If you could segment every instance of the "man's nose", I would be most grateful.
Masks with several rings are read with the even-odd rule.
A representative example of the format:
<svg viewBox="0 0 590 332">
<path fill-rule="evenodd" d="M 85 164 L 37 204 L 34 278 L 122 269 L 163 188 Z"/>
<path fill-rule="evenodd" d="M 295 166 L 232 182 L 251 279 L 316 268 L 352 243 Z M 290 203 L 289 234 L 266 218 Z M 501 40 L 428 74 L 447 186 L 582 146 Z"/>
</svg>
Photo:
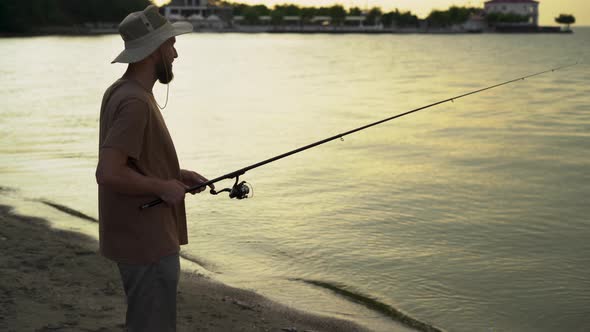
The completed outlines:
<svg viewBox="0 0 590 332">
<path fill-rule="evenodd" d="M 178 58 L 178 54 L 176 49 L 174 47 L 174 58 Z"/>
</svg>

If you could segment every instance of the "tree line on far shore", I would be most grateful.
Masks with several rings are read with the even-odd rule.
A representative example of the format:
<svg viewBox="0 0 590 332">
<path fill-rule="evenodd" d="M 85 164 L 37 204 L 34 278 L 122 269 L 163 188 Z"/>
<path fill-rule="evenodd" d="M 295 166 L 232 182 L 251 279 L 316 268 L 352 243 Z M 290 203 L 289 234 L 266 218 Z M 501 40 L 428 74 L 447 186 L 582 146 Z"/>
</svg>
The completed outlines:
<svg viewBox="0 0 590 332">
<path fill-rule="evenodd" d="M 91 22 L 119 22 L 131 12 L 141 10 L 152 3 L 150 0 L 0 0 L 0 32 L 15 33 L 26 33 L 34 31 L 41 27 L 56 26 L 71 26 Z"/>
<path fill-rule="evenodd" d="M 281 24 L 286 16 L 294 16 L 299 17 L 304 22 L 310 21 L 313 17 L 322 16 L 330 17 L 332 24 L 339 25 L 344 24 L 346 16 L 359 16 L 364 15 L 364 24 L 369 25 L 374 25 L 380 22 L 386 25 L 391 25 L 394 21 L 399 26 L 403 27 L 408 26 L 417 26 L 419 21 L 418 17 L 410 12 L 400 12 L 398 9 L 384 14 L 380 8 L 375 7 L 364 13 L 359 7 L 353 7 L 347 10 L 343 6 L 339 5 L 316 7 L 301 7 L 293 4 L 279 5 L 270 8 L 265 5 L 253 5 L 229 3 L 223 3 L 221 4 L 233 7 L 233 16 L 243 16 L 243 23 L 252 25 L 259 24 L 261 16 L 270 16 L 272 24 Z"/>
<path fill-rule="evenodd" d="M 381 8 L 377 7 L 364 11 L 357 7 L 353 7 L 347 10 L 342 5 L 335 5 L 327 7 L 301 7 L 293 4 L 277 5 L 271 8 L 261 4 L 257 5 L 252 5 L 237 3 L 221 2 L 220 5 L 233 7 L 233 16 L 243 16 L 243 24 L 257 25 L 261 23 L 260 17 L 269 16 L 273 25 L 281 24 L 285 16 L 299 16 L 303 22 L 309 22 L 313 16 L 329 16 L 333 25 L 342 25 L 346 16 L 365 16 L 364 25 L 372 25 L 381 24 L 387 28 L 394 26 L 401 28 L 418 26 L 420 22 L 418 16 L 408 11 L 402 12 L 397 9 L 384 13 Z M 467 22 L 472 14 L 483 14 L 483 9 L 475 7 L 463 7 L 453 6 L 446 10 L 433 10 L 425 19 L 429 26 L 444 28 Z M 484 16 L 488 24 L 528 22 L 530 17 L 516 14 L 492 13 Z"/>
<path fill-rule="evenodd" d="M 219 1 L 219 5 L 233 7 L 233 16 L 243 16 L 242 24 L 256 25 L 261 23 L 260 17 L 265 16 L 270 17 L 271 24 L 280 25 L 287 16 L 295 16 L 300 18 L 303 23 L 308 23 L 315 16 L 329 16 L 333 25 L 342 25 L 345 21 L 346 16 L 364 16 L 363 25 L 372 25 L 381 24 L 387 28 L 394 26 L 400 28 L 413 28 L 419 26 L 420 20 L 416 15 L 409 11 L 402 12 L 397 9 L 384 13 L 381 8 L 375 7 L 364 11 L 357 7 L 346 9 L 341 5 L 318 7 L 303 7 L 293 4 L 276 5 L 272 8 L 262 4 L 252 5 Z M 425 20 L 429 27 L 446 28 L 467 22 L 472 15 L 481 15 L 486 22 L 490 26 L 506 23 L 525 23 L 530 21 L 530 16 L 511 13 L 485 13 L 482 8 L 452 6 L 446 10 L 432 10 Z M 562 14 L 554 20 L 561 24 L 566 24 L 569 30 L 569 24 L 576 23 L 573 15 Z"/>
<path fill-rule="evenodd" d="M 32 32 L 41 27 L 62 26 L 72 26 L 87 23 L 105 22 L 118 23 L 131 12 L 144 9 L 147 5 L 152 4 L 152 0 L 0 0 L 0 33 L 25 33 Z M 303 23 L 309 22 L 313 17 L 322 16 L 330 17 L 332 25 L 341 25 L 345 23 L 347 16 L 363 17 L 362 24 L 370 26 L 380 24 L 387 28 L 394 26 L 400 28 L 416 28 L 420 23 L 420 19 L 414 14 L 409 11 L 402 12 L 397 9 L 389 12 L 383 12 L 381 8 L 377 7 L 364 11 L 357 7 L 346 9 L 341 5 L 317 7 L 303 7 L 293 4 L 277 5 L 271 8 L 261 4 L 257 5 L 251 5 L 222 1 L 214 3 L 219 6 L 232 8 L 233 16 L 243 16 L 242 24 L 256 25 L 261 23 L 260 16 L 269 16 L 271 24 L 278 25 L 283 24 L 285 16 L 295 16 L 300 18 Z M 426 21 L 429 27 L 446 28 L 467 22 L 472 14 L 482 15 L 489 25 L 494 25 L 502 23 L 516 23 L 529 21 L 529 17 L 510 13 L 490 13 L 486 15 L 481 8 L 453 6 L 446 10 L 434 10 L 427 16 Z M 575 23 L 575 17 L 563 14 L 556 18 L 557 23 L 566 24 L 569 30 L 569 24 Z"/>
</svg>

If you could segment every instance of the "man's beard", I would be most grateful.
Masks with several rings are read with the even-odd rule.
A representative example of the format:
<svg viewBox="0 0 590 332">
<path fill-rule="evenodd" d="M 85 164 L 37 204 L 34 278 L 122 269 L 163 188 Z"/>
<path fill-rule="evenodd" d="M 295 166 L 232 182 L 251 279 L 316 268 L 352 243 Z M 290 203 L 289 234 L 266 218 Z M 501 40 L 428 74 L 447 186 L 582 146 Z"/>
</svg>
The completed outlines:
<svg viewBox="0 0 590 332">
<path fill-rule="evenodd" d="M 172 72 L 172 64 L 166 64 L 163 60 L 156 65 L 156 73 L 158 81 L 163 84 L 167 84 L 172 81 L 172 80 L 174 76 Z"/>
</svg>

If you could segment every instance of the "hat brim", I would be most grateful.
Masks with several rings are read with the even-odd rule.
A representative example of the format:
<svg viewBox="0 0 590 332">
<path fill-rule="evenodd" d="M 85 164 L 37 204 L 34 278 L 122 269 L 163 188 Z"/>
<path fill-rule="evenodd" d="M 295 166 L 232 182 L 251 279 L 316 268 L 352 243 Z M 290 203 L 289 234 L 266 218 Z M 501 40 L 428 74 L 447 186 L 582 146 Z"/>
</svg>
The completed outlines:
<svg viewBox="0 0 590 332">
<path fill-rule="evenodd" d="M 125 48 L 111 63 L 133 63 L 141 61 L 151 54 L 163 44 L 167 40 L 172 37 L 188 33 L 193 32 L 193 25 L 188 22 L 176 22 L 171 24 L 167 24 L 152 33 L 141 38 L 141 40 L 135 40 L 130 43 L 126 43 Z"/>
</svg>

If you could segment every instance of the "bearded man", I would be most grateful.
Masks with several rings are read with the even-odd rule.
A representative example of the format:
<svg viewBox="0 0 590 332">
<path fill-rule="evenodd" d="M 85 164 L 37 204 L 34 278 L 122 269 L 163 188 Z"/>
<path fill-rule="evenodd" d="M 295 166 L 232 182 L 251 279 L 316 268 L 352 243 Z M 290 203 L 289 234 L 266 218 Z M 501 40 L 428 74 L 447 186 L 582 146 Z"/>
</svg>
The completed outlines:
<svg viewBox="0 0 590 332">
<path fill-rule="evenodd" d="M 173 79 L 172 62 L 179 57 L 174 46 L 177 35 L 192 32 L 193 28 L 190 23 L 180 22 L 172 24 L 159 14 L 157 7 L 152 5 L 141 11 L 129 14 L 120 24 L 119 31 L 125 43 L 125 48 L 112 63 L 128 63 L 127 71 L 105 91 L 100 113 L 99 155 L 96 177 L 99 188 L 99 233 L 101 254 L 117 263 L 127 299 L 126 325 L 129 332 L 176 331 L 176 296 L 180 271 L 179 254 L 180 246 L 187 243 L 187 227 L 184 200 L 186 190 L 208 180 L 196 172 L 180 169 L 179 163 L 174 145 L 152 91 L 156 80 L 166 85 Z M 166 203 L 141 211 L 138 206 L 157 197 Z M 204 188 L 191 193 L 201 192 Z"/>
</svg>

